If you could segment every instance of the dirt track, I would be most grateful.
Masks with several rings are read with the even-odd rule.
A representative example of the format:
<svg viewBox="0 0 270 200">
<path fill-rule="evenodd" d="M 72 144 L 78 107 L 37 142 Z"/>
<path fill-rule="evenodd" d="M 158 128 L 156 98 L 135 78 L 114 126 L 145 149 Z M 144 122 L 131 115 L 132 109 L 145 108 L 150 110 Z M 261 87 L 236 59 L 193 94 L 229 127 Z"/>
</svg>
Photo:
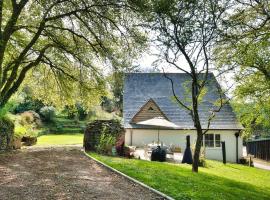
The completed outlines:
<svg viewBox="0 0 270 200">
<path fill-rule="evenodd" d="M 23 151 L 0 154 L 0 200 L 21 199 L 39 199 L 104 199 L 108 200 L 113 199 L 162 199 L 161 197 L 150 191 L 114 173 L 99 165 L 94 161 L 86 157 L 80 150 L 71 147 L 67 148 L 57 148 L 39 149 L 23 150 Z"/>
</svg>

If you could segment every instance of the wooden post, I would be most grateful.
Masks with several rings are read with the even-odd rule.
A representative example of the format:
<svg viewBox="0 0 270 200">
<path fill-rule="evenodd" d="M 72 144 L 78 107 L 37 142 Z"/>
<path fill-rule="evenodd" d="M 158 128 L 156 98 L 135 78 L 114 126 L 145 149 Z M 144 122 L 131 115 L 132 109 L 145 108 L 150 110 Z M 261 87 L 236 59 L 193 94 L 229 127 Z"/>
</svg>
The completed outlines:
<svg viewBox="0 0 270 200">
<path fill-rule="evenodd" d="M 220 142 L 222 143 L 222 153 L 223 159 L 223 163 L 226 164 L 226 152 L 225 141 Z"/>
<path fill-rule="evenodd" d="M 235 134 L 236 140 L 236 163 L 238 163 L 238 138 L 240 134 L 238 133 L 240 132 L 236 132 Z"/>
<path fill-rule="evenodd" d="M 132 141 L 133 139 L 133 129 L 131 129 L 130 136 L 131 140 L 130 141 L 130 146 L 134 145 L 132 143 L 134 142 Z"/>
</svg>

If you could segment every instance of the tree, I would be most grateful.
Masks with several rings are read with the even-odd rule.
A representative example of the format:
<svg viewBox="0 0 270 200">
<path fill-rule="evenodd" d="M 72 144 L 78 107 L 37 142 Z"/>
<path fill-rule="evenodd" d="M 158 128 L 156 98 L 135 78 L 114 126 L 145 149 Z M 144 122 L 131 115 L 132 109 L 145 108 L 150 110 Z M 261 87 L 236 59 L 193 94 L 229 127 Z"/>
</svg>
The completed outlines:
<svg viewBox="0 0 270 200">
<path fill-rule="evenodd" d="M 269 127 L 270 107 L 270 52 L 270 2 L 262 0 L 248 1 L 250 0 L 238 0 L 233 3 L 234 6 L 232 11 L 224 21 L 222 28 L 222 36 L 215 51 L 217 64 L 218 64 L 220 72 L 224 74 L 233 72 L 236 84 L 237 85 L 234 93 L 236 97 L 236 103 L 243 109 L 239 110 L 239 106 L 236 107 L 240 120 L 245 126 L 245 137 L 250 137 L 252 133 L 259 128 L 261 132 L 265 132 L 265 128 Z"/>
<path fill-rule="evenodd" d="M 136 52 L 135 43 L 138 48 L 144 39 L 138 30 L 134 25 L 137 21 L 139 16 L 135 16 L 135 11 L 128 3 L 128 1 L 108 0 L 40 0 L 36 1 L 24 0 L 17 1 L 13 0 L 8 1 L 2 0 L 0 3 L 0 107 L 4 106 L 10 98 L 19 88 L 27 77 L 32 84 L 34 82 L 40 85 L 49 84 L 48 89 L 54 89 L 53 91 L 61 92 L 60 96 L 87 96 L 84 92 L 88 91 L 99 90 L 99 86 L 102 81 L 102 74 L 104 63 L 110 66 L 110 62 L 122 62 L 118 54 L 125 52 L 132 57 Z M 71 93 L 79 87 L 83 92 Z M 31 71 L 33 76 L 29 77 Z"/>
<path fill-rule="evenodd" d="M 212 49 L 214 42 L 218 37 L 218 27 L 221 23 L 221 19 L 226 9 L 227 4 L 223 4 L 222 2 L 215 0 L 208 0 L 190 1 L 186 0 L 182 1 L 170 0 L 160 0 L 156 1 L 149 1 L 146 9 L 150 10 L 150 20 L 153 33 L 156 37 L 155 41 L 160 48 L 161 52 L 161 59 L 185 73 L 190 77 L 191 82 L 187 86 L 189 89 L 189 99 L 191 99 L 190 104 L 176 95 L 173 80 L 168 76 L 164 75 L 171 81 L 172 89 L 174 96 L 174 101 L 189 111 L 190 114 L 197 132 L 197 137 L 193 159 L 192 172 L 198 172 L 199 159 L 203 136 L 209 129 L 211 120 L 215 117 L 216 113 L 220 111 L 221 107 L 225 104 L 224 96 L 221 91 L 221 88 L 217 87 L 216 90 L 220 96 L 213 105 L 206 126 L 202 128 L 202 123 L 200 117 L 199 108 L 206 91 L 206 87 L 209 82 L 209 72 L 212 59 Z M 181 60 L 185 60 L 187 64 L 187 68 L 185 68 L 178 62 Z"/>
</svg>

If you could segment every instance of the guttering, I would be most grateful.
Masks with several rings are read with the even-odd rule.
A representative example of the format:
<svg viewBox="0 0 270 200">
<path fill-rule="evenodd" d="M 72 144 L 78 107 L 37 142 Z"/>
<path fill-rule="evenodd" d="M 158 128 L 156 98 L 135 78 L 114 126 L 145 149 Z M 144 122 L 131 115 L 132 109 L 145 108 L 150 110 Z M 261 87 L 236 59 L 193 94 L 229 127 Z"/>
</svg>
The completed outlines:
<svg viewBox="0 0 270 200">
<path fill-rule="evenodd" d="M 238 152 L 238 138 L 240 135 L 240 129 L 239 131 L 235 133 L 236 141 L 236 163 L 239 163 Z"/>
</svg>

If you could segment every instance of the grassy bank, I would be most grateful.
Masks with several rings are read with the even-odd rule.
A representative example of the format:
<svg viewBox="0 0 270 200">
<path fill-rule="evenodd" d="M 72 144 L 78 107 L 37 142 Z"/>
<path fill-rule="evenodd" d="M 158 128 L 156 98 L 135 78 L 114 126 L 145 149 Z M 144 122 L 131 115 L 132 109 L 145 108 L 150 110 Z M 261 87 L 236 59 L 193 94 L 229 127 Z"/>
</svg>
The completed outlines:
<svg viewBox="0 0 270 200">
<path fill-rule="evenodd" d="M 191 166 L 184 164 L 176 164 L 152 162 L 147 161 L 104 156 L 93 153 L 89 153 L 90 155 L 112 167 L 146 184 L 176 199 L 255 199 L 269 199 L 270 195 L 270 171 L 263 170 L 235 164 L 228 164 L 224 165 L 220 162 L 214 161 L 208 161 L 208 167 L 199 169 L 200 173 L 196 174 L 191 172 Z"/>
</svg>

